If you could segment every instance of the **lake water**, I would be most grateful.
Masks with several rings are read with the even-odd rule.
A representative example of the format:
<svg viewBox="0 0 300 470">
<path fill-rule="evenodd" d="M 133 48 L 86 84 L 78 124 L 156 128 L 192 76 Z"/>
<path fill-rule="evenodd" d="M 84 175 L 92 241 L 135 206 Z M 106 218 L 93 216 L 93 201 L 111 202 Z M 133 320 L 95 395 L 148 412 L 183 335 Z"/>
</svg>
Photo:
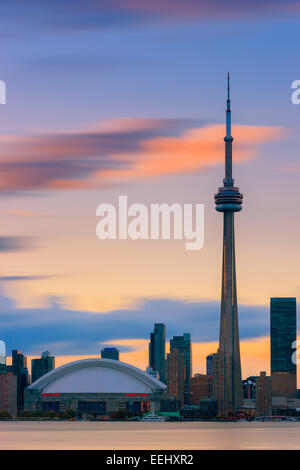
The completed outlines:
<svg viewBox="0 0 300 470">
<path fill-rule="evenodd" d="M 250 422 L 223 423 L 201 422 L 164 422 L 160 423 L 124 422 L 0 422 L 0 449 L 105 449 L 109 450 L 142 449 L 158 449 L 162 450 L 177 449 L 294 449 L 300 449 L 300 423 L 286 422 L 262 423 Z"/>
</svg>

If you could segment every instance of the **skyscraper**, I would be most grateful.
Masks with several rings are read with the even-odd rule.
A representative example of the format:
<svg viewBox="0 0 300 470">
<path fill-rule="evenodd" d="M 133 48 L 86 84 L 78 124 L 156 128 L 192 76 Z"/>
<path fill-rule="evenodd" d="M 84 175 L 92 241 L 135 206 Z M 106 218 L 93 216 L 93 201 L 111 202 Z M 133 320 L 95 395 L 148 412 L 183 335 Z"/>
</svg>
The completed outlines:
<svg viewBox="0 0 300 470">
<path fill-rule="evenodd" d="M 294 350 L 293 343 L 296 339 L 297 330 L 296 325 L 296 298 L 271 298 L 270 303 L 270 316 L 271 338 L 271 370 L 272 396 L 292 398 L 296 397 L 296 363 L 292 362 L 292 357 Z"/>
<path fill-rule="evenodd" d="M 101 350 L 101 358 L 106 359 L 120 360 L 119 359 L 119 351 L 117 348 L 113 347 L 106 347 Z"/>
<path fill-rule="evenodd" d="M 225 177 L 223 180 L 223 187 L 220 187 L 215 197 L 216 210 L 223 213 L 223 254 L 220 328 L 218 358 L 217 396 L 219 409 L 219 412 L 226 415 L 232 411 L 237 410 L 242 404 L 242 392 L 241 369 L 239 340 L 236 280 L 235 253 L 234 220 L 234 213 L 240 211 L 242 208 L 243 197 L 238 188 L 234 186 L 234 180 L 232 176 L 232 144 L 233 138 L 231 135 L 231 115 L 230 92 L 229 75 L 228 73 L 227 84 L 226 135 L 224 139 L 225 143 Z"/>
<path fill-rule="evenodd" d="M 165 351 L 166 333 L 166 329 L 165 324 L 161 323 L 156 323 L 154 326 L 154 332 L 150 334 L 149 353 L 149 365 L 155 372 L 156 370 L 159 374 L 160 379 L 164 384 L 166 379 L 165 368 L 166 368 L 165 361 Z"/>
<path fill-rule="evenodd" d="M 184 396 L 185 388 L 184 390 L 185 380 L 185 374 L 186 374 L 184 362 L 184 353 L 175 347 L 167 356 L 166 365 L 166 378 L 168 390 L 168 397 L 176 399 L 180 402 L 180 406 L 183 407 L 184 405 Z"/>
<path fill-rule="evenodd" d="M 29 384 L 29 376 L 27 366 L 27 358 L 18 350 L 12 350 L 12 366 L 8 369 L 13 372 L 13 374 L 17 376 L 17 406 L 18 410 L 23 410 L 24 406 L 24 391 L 25 387 Z"/>
<path fill-rule="evenodd" d="M 39 379 L 41 377 L 55 368 L 55 357 L 51 355 L 52 354 L 48 351 L 42 353 L 41 358 L 37 359 L 32 359 L 31 362 L 31 371 L 32 383 Z"/>
<path fill-rule="evenodd" d="M 190 379 L 192 375 L 192 357 L 191 336 L 189 333 L 185 333 L 181 336 L 174 336 L 170 341 L 170 352 L 177 348 L 184 356 L 185 376 L 184 387 L 184 404 L 188 404 L 189 402 Z"/>
</svg>

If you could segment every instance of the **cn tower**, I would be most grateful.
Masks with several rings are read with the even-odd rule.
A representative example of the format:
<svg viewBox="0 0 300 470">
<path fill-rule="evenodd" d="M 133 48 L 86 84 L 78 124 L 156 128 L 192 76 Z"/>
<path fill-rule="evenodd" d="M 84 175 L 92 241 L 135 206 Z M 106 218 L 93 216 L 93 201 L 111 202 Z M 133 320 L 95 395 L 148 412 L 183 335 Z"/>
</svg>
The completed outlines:
<svg viewBox="0 0 300 470">
<path fill-rule="evenodd" d="M 243 195 L 239 192 L 239 188 L 234 186 L 234 180 L 232 176 L 232 146 L 233 138 L 231 134 L 230 78 L 228 72 L 227 83 L 226 135 L 224 139 L 225 143 L 225 177 L 223 180 L 223 187 L 220 187 L 215 197 L 216 210 L 223 213 L 223 251 L 221 304 L 220 323 L 219 346 L 217 357 L 215 386 L 219 409 L 220 414 L 227 415 L 237 410 L 242 404 L 243 397 L 242 392 L 241 369 L 238 318 L 236 276 L 235 253 L 234 214 L 242 209 Z"/>
</svg>

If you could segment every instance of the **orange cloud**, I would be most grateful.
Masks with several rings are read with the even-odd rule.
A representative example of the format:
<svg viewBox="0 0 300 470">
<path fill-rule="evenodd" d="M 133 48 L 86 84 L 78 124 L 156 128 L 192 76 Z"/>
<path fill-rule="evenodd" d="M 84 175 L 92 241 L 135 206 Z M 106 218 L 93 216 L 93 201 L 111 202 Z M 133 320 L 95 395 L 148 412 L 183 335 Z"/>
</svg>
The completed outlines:
<svg viewBox="0 0 300 470">
<path fill-rule="evenodd" d="M 224 125 L 211 125 L 203 128 L 192 129 L 185 131 L 180 137 L 158 137 L 142 142 L 139 151 L 134 155 L 117 156 L 127 161 L 132 160 L 132 164 L 130 168 L 107 170 L 101 171 L 98 175 L 110 179 L 131 179 L 176 173 L 185 173 L 203 170 L 204 168 L 224 162 L 224 144 L 223 140 L 224 132 Z M 235 147 L 234 157 L 236 161 L 241 162 L 254 157 L 258 155 L 258 146 L 262 144 L 282 138 L 285 134 L 285 129 L 277 127 L 257 126 L 236 125 L 233 130 L 234 135 L 238 136 L 238 141 Z"/>
<path fill-rule="evenodd" d="M 20 217 L 26 217 L 24 218 L 30 217 L 28 218 L 35 217 L 39 217 L 40 214 L 36 212 L 27 210 L 21 210 L 15 209 L 7 212 L 8 215 L 12 215 Z"/>
<path fill-rule="evenodd" d="M 80 189 L 93 188 L 116 183 L 121 180 L 131 180 L 169 174 L 195 172 L 223 162 L 224 156 L 224 125 L 208 125 L 204 127 L 191 128 L 191 120 L 161 119 L 118 119 L 81 131 L 24 137 L 0 137 L 0 190 L 5 191 L 13 190 L 70 189 Z M 237 137 L 234 156 L 235 160 L 241 161 L 258 156 L 258 147 L 262 144 L 282 138 L 285 134 L 285 129 L 277 127 L 236 125 L 233 132 Z"/>
</svg>

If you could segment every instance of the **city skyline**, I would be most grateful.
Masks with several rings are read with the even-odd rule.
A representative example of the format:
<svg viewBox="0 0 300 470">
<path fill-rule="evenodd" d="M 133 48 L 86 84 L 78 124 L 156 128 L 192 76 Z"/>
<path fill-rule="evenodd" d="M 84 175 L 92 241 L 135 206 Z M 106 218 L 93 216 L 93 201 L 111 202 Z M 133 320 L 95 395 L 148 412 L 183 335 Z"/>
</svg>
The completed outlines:
<svg viewBox="0 0 300 470">
<path fill-rule="evenodd" d="M 215 11 L 181 1 L 168 3 L 162 14 L 156 5 L 113 2 L 101 14 L 93 4 L 68 13 L 68 22 L 62 28 L 53 9 L 47 6 L 47 13 L 30 4 L 21 24 L 14 14 L 12 1 L 3 12 L 8 29 L 18 27 L 18 35 L 7 34 L 0 78 L 7 84 L 7 104 L 0 107 L 0 195 L 2 269 L 0 275 L 0 325 L 8 350 L 19 348 L 31 358 L 48 348 L 58 359 L 58 364 L 97 354 L 101 346 L 116 346 L 128 362 L 144 368 L 147 364 L 148 336 L 154 322 L 164 322 L 168 327 L 168 337 L 183 334 L 182 323 L 193 335 L 193 364 L 195 372 L 205 372 L 205 355 L 217 350 L 221 260 L 220 234 L 222 221 L 214 211 L 211 195 L 223 175 L 223 125 L 224 75 L 230 69 L 234 88 L 233 101 L 236 143 L 235 176 L 247 197 L 244 213 L 239 216 L 237 243 L 240 332 L 243 377 L 250 376 L 260 370 L 269 370 L 269 298 L 273 296 L 299 297 L 300 256 L 298 246 L 300 224 L 298 220 L 299 138 L 299 107 L 291 102 L 291 84 L 298 76 L 297 54 L 298 2 L 254 3 L 259 15 L 254 16 L 246 4 L 218 1 Z M 129 202 L 203 203 L 205 207 L 205 242 L 203 250 L 196 253 L 185 253 L 179 241 L 98 241 L 95 235 L 95 208 L 102 202 L 114 203 L 120 194 L 127 194 Z M 61 14 L 66 12 L 64 2 L 53 2 Z M 38 17 L 41 28 L 31 28 Z"/>
<path fill-rule="evenodd" d="M 235 352 L 238 347 L 238 330 L 232 327 L 232 321 L 237 322 L 237 311 L 236 292 L 226 299 L 226 290 L 235 291 L 234 278 L 234 264 L 229 263 L 224 272 L 225 276 L 222 280 L 222 294 L 220 324 L 220 338 L 218 351 L 206 357 L 206 374 L 192 373 L 192 344 L 190 332 L 170 339 L 170 352 L 166 352 L 166 324 L 154 323 L 154 330 L 150 335 L 148 354 L 149 367 L 144 371 L 120 361 L 119 350 L 113 347 L 101 349 L 101 359 L 97 357 L 73 361 L 55 368 L 55 358 L 48 350 L 43 352 L 40 358 L 31 360 L 31 375 L 28 369 L 28 358 L 19 350 L 12 350 L 12 366 L 6 363 L 6 345 L 1 339 L 1 398 L 1 412 L 14 416 L 24 413 L 40 414 L 51 412 L 62 418 L 69 416 L 87 419 L 105 415 L 110 418 L 122 417 L 140 416 L 154 409 L 158 412 L 176 414 L 176 419 L 202 418 L 209 419 L 259 419 L 271 416 L 278 411 L 298 417 L 300 392 L 297 388 L 297 371 L 295 359 L 297 321 L 296 316 L 296 298 L 270 298 L 271 377 L 262 371 L 242 381 L 240 369 L 239 357 Z M 228 141 L 232 142 L 230 130 L 230 103 L 227 102 L 226 165 L 226 176 L 223 182 L 229 184 L 230 189 L 218 188 L 222 204 L 230 204 L 226 211 L 234 209 L 232 191 L 238 192 L 238 188 L 233 187 L 231 168 L 231 148 L 228 149 Z M 229 252 L 233 261 L 232 247 L 228 243 L 227 222 L 224 216 L 224 254 L 223 267 Z M 123 403 L 114 401 L 115 394 L 122 395 Z M 142 382 L 134 385 L 128 375 Z M 114 374 L 120 374 L 121 387 Z M 225 333 L 228 323 L 233 331 Z M 138 397 L 139 401 L 132 401 L 130 397 Z M 230 191 L 229 198 L 223 191 Z M 235 239 L 231 232 L 229 240 Z M 231 306 L 228 310 L 224 302 Z"/>
</svg>

